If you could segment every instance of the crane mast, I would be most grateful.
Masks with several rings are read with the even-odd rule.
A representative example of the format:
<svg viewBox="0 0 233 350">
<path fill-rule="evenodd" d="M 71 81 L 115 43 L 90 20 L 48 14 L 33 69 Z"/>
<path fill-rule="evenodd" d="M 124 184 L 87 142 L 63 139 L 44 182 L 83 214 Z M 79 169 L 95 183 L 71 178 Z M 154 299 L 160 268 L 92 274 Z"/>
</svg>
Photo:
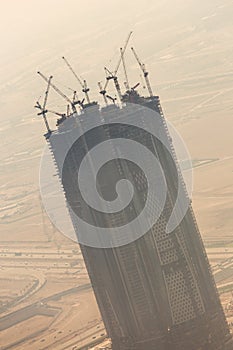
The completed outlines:
<svg viewBox="0 0 233 350">
<path fill-rule="evenodd" d="M 108 74 L 106 78 L 107 80 L 108 81 L 112 79 L 113 79 L 116 90 L 118 94 L 120 101 L 122 98 L 122 96 L 120 87 L 117 76 L 111 72 L 110 72 L 108 68 L 104 67 L 106 74 Z"/>
<path fill-rule="evenodd" d="M 103 98 L 106 105 L 108 104 L 108 102 L 106 96 L 106 90 L 103 89 L 101 82 L 98 82 L 98 84 L 100 91 L 99 91 L 101 95 L 102 93 L 103 97 Z"/>
<path fill-rule="evenodd" d="M 62 97 L 70 104 L 74 113 L 78 113 L 77 112 L 75 105 L 76 103 L 72 101 L 63 93 L 53 84 L 50 81 L 50 86 Z M 49 82 L 49 79 L 40 72 L 38 71 L 37 73 L 47 82 Z"/>
<path fill-rule="evenodd" d="M 69 104 L 67 105 L 66 114 L 68 116 L 70 116 L 70 105 Z"/>
<path fill-rule="evenodd" d="M 149 94 L 150 97 L 153 97 L 153 94 L 151 86 L 149 81 L 148 74 L 149 74 L 145 67 L 145 64 L 142 63 L 139 58 L 136 52 L 132 46 L 131 49 L 141 69 L 143 73 L 145 80 L 145 81 Z"/>
<path fill-rule="evenodd" d="M 103 90 L 106 90 L 108 83 L 110 79 L 114 79 L 112 78 L 117 76 L 116 75 L 120 66 L 122 59 L 122 58 L 121 56 L 117 64 L 114 72 L 112 73 L 110 72 L 111 75 L 109 80 L 107 76 L 107 79 Z M 127 37 L 125 44 L 122 50 L 122 51 L 123 56 L 128 45 L 128 43 L 133 32 L 131 31 Z M 106 69 L 105 70 L 106 72 Z"/>
<path fill-rule="evenodd" d="M 123 56 L 125 52 L 129 42 L 131 36 L 133 32 L 131 30 L 125 42 L 125 44 L 123 48 L 122 49 L 122 54 L 123 52 Z M 120 58 L 114 72 L 114 75 L 117 73 L 121 63 L 122 58 L 120 56 Z"/>
<path fill-rule="evenodd" d="M 46 105 L 48 97 L 49 89 L 50 89 L 52 76 L 51 75 L 47 81 L 48 82 L 47 89 L 46 89 L 44 101 L 43 105 L 42 107 L 38 101 L 37 100 L 35 107 L 36 108 L 40 109 L 41 112 L 38 113 L 38 115 L 42 115 L 44 120 L 45 124 L 48 134 L 51 134 L 51 129 L 50 129 L 46 115 L 48 111 L 46 108 Z"/>
<path fill-rule="evenodd" d="M 124 56 L 123 48 L 120 48 L 121 58 L 122 63 L 125 77 L 125 86 L 127 90 L 130 90 L 129 82 L 128 78 L 128 74 L 127 73 L 125 61 Z"/>
<path fill-rule="evenodd" d="M 84 92 L 88 105 L 90 102 L 90 100 L 88 92 L 91 90 L 87 87 L 87 83 L 85 79 L 84 81 L 83 83 L 83 87 L 82 91 Z"/>
<path fill-rule="evenodd" d="M 75 77 L 81 86 L 82 87 L 82 91 L 84 92 L 88 105 L 90 102 L 89 94 L 87 93 L 91 90 L 87 87 L 87 83 L 85 79 L 83 82 L 81 80 L 76 73 L 70 64 L 64 56 L 62 58 L 65 62 L 68 67 Z"/>
</svg>

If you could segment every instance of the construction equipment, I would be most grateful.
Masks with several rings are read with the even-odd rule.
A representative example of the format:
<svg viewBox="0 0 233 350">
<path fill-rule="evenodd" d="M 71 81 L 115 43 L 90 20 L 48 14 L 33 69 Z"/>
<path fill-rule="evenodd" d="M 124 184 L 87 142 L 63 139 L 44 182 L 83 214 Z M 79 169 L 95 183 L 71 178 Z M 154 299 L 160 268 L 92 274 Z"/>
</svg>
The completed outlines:
<svg viewBox="0 0 233 350">
<path fill-rule="evenodd" d="M 126 67 L 124 56 L 123 48 L 120 48 L 121 58 L 122 63 L 125 77 L 125 84 L 126 90 L 129 90 L 130 88 L 129 83 L 128 76 L 127 72 Z"/>
<path fill-rule="evenodd" d="M 118 98 L 113 97 L 115 98 L 111 97 L 113 96 L 107 95 L 106 94 L 106 98 L 110 99 L 114 104 L 115 104 L 115 103 L 117 99 Z"/>
<path fill-rule="evenodd" d="M 84 107 L 84 103 L 85 99 L 81 100 L 79 100 L 78 103 L 83 109 Z"/>
<path fill-rule="evenodd" d="M 48 111 L 46 108 L 46 104 L 48 99 L 49 88 L 50 90 L 52 76 L 51 75 L 47 81 L 48 83 L 47 88 L 45 94 L 43 106 L 42 107 L 38 100 L 35 105 L 35 109 L 36 108 L 40 109 L 41 112 L 38 113 L 39 116 L 42 115 L 45 123 L 46 128 L 48 132 L 48 134 L 51 134 L 51 129 L 50 129 L 46 115 Z"/>
<path fill-rule="evenodd" d="M 109 71 L 105 66 L 104 68 L 106 73 L 107 73 L 105 86 L 104 87 L 102 91 L 106 91 L 109 80 L 113 79 L 114 81 L 115 86 L 120 99 L 121 101 L 121 95 L 120 88 L 117 77 L 117 73 L 121 63 L 122 59 L 122 55 L 124 55 L 126 49 L 131 36 L 133 32 L 131 31 L 127 37 L 124 47 L 123 47 L 121 52 L 121 56 L 119 60 L 113 73 Z M 108 75 L 109 74 L 111 75 Z"/>
<path fill-rule="evenodd" d="M 106 78 L 108 82 L 109 80 L 113 79 L 116 90 L 118 94 L 120 101 L 122 98 L 122 96 L 120 87 L 117 76 L 110 71 L 107 67 L 104 67 L 104 69 L 106 73 Z"/>
<path fill-rule="evenodd" d="M 128 43 L 133 32 L 131 31 L 128 36 L 126 40 L 125 44 L 122 50 L 123 55 L 124 54 L 126 49 L 128 45 Z M 117 73 L 121 63 L 122 59 L 121 56 L 117 64 L 114 72 L 113 74 L 115 77 Z M 108 84 L 108 80 L 107 80 L 105 85 L 104 88 L 106 90 Z"/>
<path fill-rule="evenodd" d="M 73 94 L 72 103 L 76 105 L 77 104 L 79 103 L 78 96 L 77 97 L 77 92 L 75 91 L 73 91 Z"/>
<path fill-rule="evenodd" d="M 89 94 L 87 93 L 91 90 L 87 87 L 87 83 L 86 80 L 83 80 L 83 83 L 81 80 L 75 72 L 71 65 L 70 64 L 64 56 L 62 58 L 65 62 L 68 67 L 75 77 L 81 86 L 82 87 L 82 91 L 84 92 L 88 105 L 90 102 Z"/>
<path fill-rule="evenodd" d="M 67 106 L 66 115 L 69 116 L 70 114 L 70 105 L 68 104 Z"/>
<path fill-rule="evenodd" d="M 149 81 L 148 74 L 149 74 L 145 67 L 145 64 L 141 62 L 138 56 L 133 47 L 131 47 L 131 49 L 141 69 L 143 73 L 145 80 L 145 81 L 149 94 L 150 97 L 153 97 L 153 94 L 151 86 Z"/>
<path fill-rule="evenodd" d="M 56 115 L 60 117 L 60 118 L 57 119 L 56 127 L 57 126 L 58 126 L 66 120 L 68 116 L 66 113 L 61 113 L 51 110 L 47 110 L 48 112 Z"/>
<path fill-rule="evenodd" d="M 107 105 L 108 103 L 106 96 L 106 90 L 103 89 L 101 82 L 98 82 L 99 89 L 100 89 L 99 93 L 102 94 L 105 104 Z"/>
<path fill-rule="evenodd" d="M 77 109 L 76 109 L 75 105 L 79 103 L 73 99 L 73 101 L 69 100 L 71 99 L 69 98 L 62 92 L 53 84 L 50 81 L 50 86 L 62 97 L 70 104 L 74 113 L 77 113 Z M 42 74 L 42 73 L 38 71 L 37 73 L 47 82 L 49 82 L 49 79 Z M 75 94 L 76 96 L 76 93 Z"/>
<path fill-rule="evenodd" d="M 139 81 L 138 83 L 134 85 L 131 89 L 131 90 L 135 90 L 140 84 Z"/>
<path fill-rule="evenodd" d="M 67 117 L 66 113 L 60 113 L 53 110 L 47 109 L 47 112 L 57 115 L 63 117 Z"/>
<path fill-rule="evenodd" d="M 68 118 L 66 117 L 69 117 L 69 115 L 65 113 L 60 113 L 53 110 L 47 109 L 47 112 L 54 114 L 60 117 L 60 118 L 57 119 L 56 127 L 57 126 L 59 125 Z"/>
</svg>

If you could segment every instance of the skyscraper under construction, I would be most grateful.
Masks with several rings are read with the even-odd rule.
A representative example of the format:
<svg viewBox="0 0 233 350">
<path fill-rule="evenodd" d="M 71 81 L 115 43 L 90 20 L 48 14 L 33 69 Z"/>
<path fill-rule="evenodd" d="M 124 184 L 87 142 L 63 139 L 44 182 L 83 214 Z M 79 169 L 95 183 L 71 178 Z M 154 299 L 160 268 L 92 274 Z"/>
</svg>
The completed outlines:
<svg viewBox="0 0 233 350">
<path fill-rule="evenodd" d="M 89 132 L 72 146 L 59 173 L 67 201 L 75 213 L 94 226 L 110 227 L 119 227 L 134 218 L 144 207 L 148 190 L 147 181 L 142 169 L 118 155 L 114 161 L 107 164 L 104 171 L 98 176 L 97 185 L 102 196 L 110 201 L 114 199 L 113 188 L 118 181 L 125 178 L 130 180 L 136 193 L 127 208 L 115 214 L 108 214 L 103 218 L 97 210 L 93 211 L 87 206 L 77 185 L 77 171 L 85 154 L 100 142 L 119 138 L 130 139 L 142 144 L 155 154 L 163 168 L 167 187 L 167 193 L 164 207 L 159 217 L 150 230 L 140 237 L 124 245 L 109 247 L 93 247 L 80 243 L 81 249 L 97 301 L 108 335 L 112 339 L 112 350 L 233 350 L 233 344 L 225 317 L 191 205 L 179 225 L 170 234 L 165 229 L 174 207 L 177 195 L 177 177 L 181 176 L 177 169 L 174 150 L 160 104 L 158 96 L 141 97 L 133 88 L 121 97 L 122 107 L 117 107 L 114 103 L 101 109 L 95 102 L 83 107 L 81 114 L 70 115 L 66 128 L 61 122 L 51 138 L 51 131 L 46 136 L 57 163 L 56 147 L 62 139 L 69 145 L 69 133 L 89 122 L 90 112 L 102 121 L 109 113 L 115 121 L 110 125 L 105 124 L 98 132 Z M 161 127 L 159 133 L 168 140 L 174 159 L 170 157 L 165 148 L 158 139 L 138 128 L 120 123 L 128 112 L 133 110 L 128 106 L 129 102 L 155 111 Z M 77 230 L 75 218 L 71 212 L 74 229 Z M 156 203 L 151 203 L 151 211 L 156 210 Z M 76 232 L 77 236 L 81 235 L 85 236 L 85 232 Z M 140 111 L 136 107 L 133 118 Z"/>
</svg>

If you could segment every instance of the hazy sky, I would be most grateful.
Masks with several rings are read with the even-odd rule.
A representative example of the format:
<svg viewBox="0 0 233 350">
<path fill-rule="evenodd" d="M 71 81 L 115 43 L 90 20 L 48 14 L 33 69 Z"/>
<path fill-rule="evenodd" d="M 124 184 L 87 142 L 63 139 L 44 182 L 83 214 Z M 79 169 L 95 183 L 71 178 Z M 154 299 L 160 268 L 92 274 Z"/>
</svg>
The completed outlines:
<svg viewBox="0 0 233 350">
<path fill-rule="evenodd" d="M 64 66 L 60 56 L 67 56 L 77 72 L 88 80 L 94 97 L 98 95 L 97 90 L 97 81 L 105 79 L 103 68 L 106 64 L 112 70 L 119 57 L 119 49 L 123 44 L 129 31 L 133 30 L 132 44 L 136 46 L 139 54 L 150 70 L 152 85 L 159 89 L 159 85 L 201 74 L 202 70 L 206 73 L 214 72 L 223 69 L 227 71 L 232 69 L 232 0 L 159 0 L 130 1 L 120 0 L 85 1 L 77 0 L 0 0 L 0 36 L 1 44 L 0 67 L 0 111 L 3 118 L 16 119 L 20 116 L 32 114 L 32 107 L 34 102 L 43 91 L 45 85 L 35 73 L 39 69 L 47 75 L 54 74 L 54 81 L 75 88 L 77 83 Z M 127 57 L 130 78 L 133 84 L 140 80 L 138 67 L 130 52 Z M 66 93 L 71 93 L 64 87 Z"/>
<path fill-rule="evenodd" d="M 116 1 L 110 1 L 102 0 L 101 2 L 93 0 L 92 1 L 58 0 L 13 0 L 5 1 L 1 0 L 0 4 L 1 8 L 1 17 L 0 26 L 1 44 L 3 52 L 0 59 L 12 58 L 10 54 L 18 56 L 25 54 L 30 54 L 37 50 L 50 46 L 60 48 L 61 43 L 65 46 L 65 40 L 71 36 L 74 37 L 87 39 L 90 34 L 96 35 L 102 29 L 110 32 L 115 28 L 121 31 L 121 26 L 130 28 L 134 26 L 140 16 L 148 10 L 154 7 L 154 1 L 129 1 L 128 4 L 124 1 L 120 0 Z M 111 41 L 111 36 L 108 41 Z M 77 41 L 76 45 L 80 44 Z"/>
<path fill-rule="evenodd" d="M 213 0 L 204 2 L 199 0 L 163 0 L 159 1 L 151 0 L 140 1 L 108 0 L 97 1 L 93 0 L 86 1 L 74 0 L 0 0 L 0 29 L 1 49 L 0 64 L 14 63 L 18 59 L 24 58 L 26 62 L 32 56 L 44 51 L 59 55 L 62 50 L 77 53 L 87 47 L 96 55 L 100 49 L 111 50 L 119 45 L 130 29 L 134 30 L 136 41 L 141 44 L 144 39 L 144 46 L 142 50 L 151 45 L 151 52 L 161 48 L 161 36 L 164 41 L 165 47 L 175 41 L 171 30 L 174 26 L 179 31 L 185 25 L 192 27 L 203 16 L 213 14 L 221 1 Z M 110 58 L 113 52 L 105 53 L 106 61 Z M 170 34 L 170 39 L 166 32 Z M 43 64 L 43 54 L 41 60 Z"/>
</svg>

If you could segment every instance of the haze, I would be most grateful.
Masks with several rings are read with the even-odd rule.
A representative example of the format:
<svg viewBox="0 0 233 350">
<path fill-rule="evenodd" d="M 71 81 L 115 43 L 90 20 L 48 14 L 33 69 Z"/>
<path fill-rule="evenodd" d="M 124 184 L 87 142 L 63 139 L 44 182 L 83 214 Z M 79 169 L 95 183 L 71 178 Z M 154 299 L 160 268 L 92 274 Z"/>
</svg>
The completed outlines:
<svg viewBox="0 0 233 350">
<path fill-rule="evenodd" d="M 104 331 L 79 250 L 77 245 L 62 236 L 49 222 L 40 202 L 38 184 L 40 158 L 45 142 L 43 135 L 45 128 L 33 107 L 38 98 L 44 94 L 46 85 L 36 73 L 39 69 L 47 76 L 52 74 L 58 87 L 68 95 L 73 95 L 67 87 L 78 90 L 80 98 L 82 93 L 78 84 L 61 59 L 63 55 L 67 57 L 77 73 L 89 82 L 91 98 L 102 102 L 96 82 L 105 80 L 104 65 L 113 70 L 120 55 L 119 49 L 132 29 L 133 34 L 130 46 L 134 45 L 142 61 L 146 63 L 154 93 L 159 94 L 166 117 L 173 122 L 186 142 L 194 163 L 194 186 L 193 203 L 200 227 L 222 296 L 223 305 L 229 302 L 231 289 L 223 287 L 232 285 L 231 260 L 233 256 L 232 242 L 233 212 L 233 120 L 232 116 L 233 68 L 233 2 L 229 0 L 163 0 L 125 1 L 25 0 L 0 1 L 0 37 L 1 45 L 0 68 L 0 113 L 1 117 L 0 134 L 1 145 L 0 164 L 0 231 L 0 258 L 2 267 L 0 271 L 0 317 L 30 306 L 34 320 L 21 318 L 21 314 L 13 315 L 7 327 L 4 319 L 0 318 L 0 328 L 2 332 L 1 348 L 23 349 L 62 349 L 83 341 L 92 333 L 99 337 Z M 131 86 L 140 81 L 140 92 L 145 93 L 137 64 L 128 49 L 126 59 Z M 66 102 L 52 91 L 48 101 L 49 108 L 65 112 Z M 34 313 L 35 304 L 49 297 L 49 308 L 45 311 L 42 305 L 40 314 Z M 217 265 L 226 263 L 228 271 L 224 276 Z M 64 292 L 78 286 L 87 286 L 82 291 Z M 51 114 L 48 121 L 54 126 L 57 118 Z M 114 95 L 116 91 L 110 86 L 109 93 Z M 57 293 L 61 293 L 58 298 L 53 296 Z M 118 76 L 123 77 L 121 70 Z"/>
</svg>

